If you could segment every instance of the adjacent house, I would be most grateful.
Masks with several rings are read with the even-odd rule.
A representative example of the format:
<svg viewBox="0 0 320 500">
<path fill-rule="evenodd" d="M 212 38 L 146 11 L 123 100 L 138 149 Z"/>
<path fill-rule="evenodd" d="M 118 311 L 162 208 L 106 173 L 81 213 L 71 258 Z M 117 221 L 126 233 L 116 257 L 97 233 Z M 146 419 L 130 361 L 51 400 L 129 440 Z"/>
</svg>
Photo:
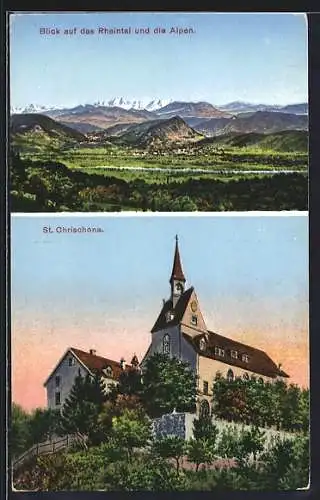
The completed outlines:
<svg viewBox="0 0 320 500">
<path fill-rule="evenodd" d="M 121 371 L 132 368 L 125 364 L 123 359 L 118 362 L 109 359 L 96 354 L 96 351 L 92 349 L 88 352 L 75 348 L 69 347 L 60 359 L 55 367 L 47 379 L 44 384 L 47 392 L 47 407 L 53 409 L 60 408 L 68 396 L 74 383 L 76 377 L 80 374 L 84 377 L 88 374 L 92 376 L 97 372 L 101 376 L 107 391 L 110 385 L 117 384 Z M 131 361 L 131 365 L 139 364 L 135 355 Z"/>
</svg>

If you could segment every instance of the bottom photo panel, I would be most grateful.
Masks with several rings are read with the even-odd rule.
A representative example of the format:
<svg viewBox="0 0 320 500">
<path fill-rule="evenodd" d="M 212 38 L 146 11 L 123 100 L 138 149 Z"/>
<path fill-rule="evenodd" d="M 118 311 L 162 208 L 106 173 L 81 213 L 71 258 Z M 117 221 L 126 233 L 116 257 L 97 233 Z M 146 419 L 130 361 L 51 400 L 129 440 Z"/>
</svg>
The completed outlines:
<svg viewBox="0 0 320 500">
<path fill-rule="evenodd" d="M 250 214 L 160 215 L 93 214 L 81 215 L 55 214 L 12 214 L 11 219 L 11 385 L 10 459 L 13 491 L 140 491 L 293 490 L 309 488 L 309 369 L 308 216 L 304 213 L 270 213 Z"/>
</svg>

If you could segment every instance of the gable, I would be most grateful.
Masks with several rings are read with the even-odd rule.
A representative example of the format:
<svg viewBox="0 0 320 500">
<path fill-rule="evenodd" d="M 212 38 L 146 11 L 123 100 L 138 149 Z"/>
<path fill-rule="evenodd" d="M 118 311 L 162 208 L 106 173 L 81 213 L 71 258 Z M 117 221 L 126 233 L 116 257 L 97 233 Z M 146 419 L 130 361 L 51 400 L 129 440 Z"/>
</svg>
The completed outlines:
<svg viewBox="0 0 320 500">
<path fill-rule="evenodd" d="M 159 330 L 162 330 L 168 327 L 173 326 L 180 324 L 184 314 L 190 298 L 194 289 L 191 287 L 184 292 L 180 297 L 173 311 L 173 304 L 171 299 L 167 300 L 163 305 L 162 309 L 154 325 L 151 330 L 151 334 Z M 167 313 L 171 311 L 175 312 L 171 320 L 167 318 Z"/>
<path fill-rule="evenodd" d="M 205 321 L 202 314 L 197 296 L 193 288 L 185 308 L 181 321 L 181 330 L 182 332 L 192 336 L 198 335 L 201 333 L 206 333 L 207 329 Z"/>
</svg>

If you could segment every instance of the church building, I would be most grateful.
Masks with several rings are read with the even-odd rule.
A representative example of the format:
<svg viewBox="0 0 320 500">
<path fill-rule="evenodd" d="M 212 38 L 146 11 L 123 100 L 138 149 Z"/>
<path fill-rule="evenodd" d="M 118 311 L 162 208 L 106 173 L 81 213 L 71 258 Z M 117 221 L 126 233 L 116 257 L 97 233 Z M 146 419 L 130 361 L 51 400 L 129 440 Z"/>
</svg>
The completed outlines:
<svg viewBox="0 0 320 500">
<path fill-rule="evenodd" d="M 208 329 L 195 291 L 193 287 L 186 288 L 186 279 L 183 271 L 178 244 L 178 237 L 176 237 L 175 251 L 171 275 L 169 281 L 171 290 L 169 299 L 165 301 L 158 317 L 151 331 L 151 343 L 142 362 L 142 367 L 148 357 L 156 353 L 163 353 L 189 363 L 196 374 L 198 379 L 198 401 L 203 409 L 208 411 L 211 405 L 213 380 L 218 372 L 230 380 L 240 376 L 248 380 L 253 375 L 266 381 L 284 379 L 289 377 L 264 351 L 224 336 Z"/>
</svg>

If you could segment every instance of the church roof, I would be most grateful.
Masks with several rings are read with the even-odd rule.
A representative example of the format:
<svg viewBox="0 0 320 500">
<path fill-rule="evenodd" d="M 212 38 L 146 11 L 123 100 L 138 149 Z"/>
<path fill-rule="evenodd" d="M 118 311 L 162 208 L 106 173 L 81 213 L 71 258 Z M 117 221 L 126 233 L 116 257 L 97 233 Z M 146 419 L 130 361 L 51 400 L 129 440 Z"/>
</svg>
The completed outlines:
<svg viewBox="0 0 320 500">
<path fill-rule="evenodd" d="M 232 365 L 255 373 L 273 378 L 278 376 L 285 377 L 290 377 L 286 373 L 279 368 L 274 362 L 264 351 L 231 339 L 211 331 L 208 331 L 208 334 L 200 334 L 193 338 L 184 333 L 183 335 L 196 351 L 199 355 L 220 361 L 229 365 Z M 215 346 L 224 349 L 224 356 L 222 357 L 215 353 Z M 206 343 L 206 346 L 204 350 L 200 349 L 200 339 L 205 339 Z M 237 358 L 231 357 L 231 351 L 237 351 Z M 242 355 L 244 354 L 248 356 L 248 361 L 242 361 Z"/>
<path fill-rule="evenodd" d="M 186 281 L 182 268 L 181 260 L 179 251 L 178 242 L 178 237 L 176 237 L 176 242 L 174 258 L 172 271 L 170 279 L 170 283 L 174 279 L 180 280 L 182 281 Z"/>
<path fill-rule="evenodd" d="M 169 326 L 174 326 L 179 324 L 184 314 L 194 288 L 192 286 L 183 293 L 182 293 L 174 309 L 173 308 L 173 304 L 171 299 L 167 300 L 163 305 L 162 309 L 151 331 L 152 333 L 156 331 L 160 330 Z M 167 321 L 167 317 L 166 314 L 170 311 L 174 312 L 174 316 L 172 320 Z"/>
</svg>

